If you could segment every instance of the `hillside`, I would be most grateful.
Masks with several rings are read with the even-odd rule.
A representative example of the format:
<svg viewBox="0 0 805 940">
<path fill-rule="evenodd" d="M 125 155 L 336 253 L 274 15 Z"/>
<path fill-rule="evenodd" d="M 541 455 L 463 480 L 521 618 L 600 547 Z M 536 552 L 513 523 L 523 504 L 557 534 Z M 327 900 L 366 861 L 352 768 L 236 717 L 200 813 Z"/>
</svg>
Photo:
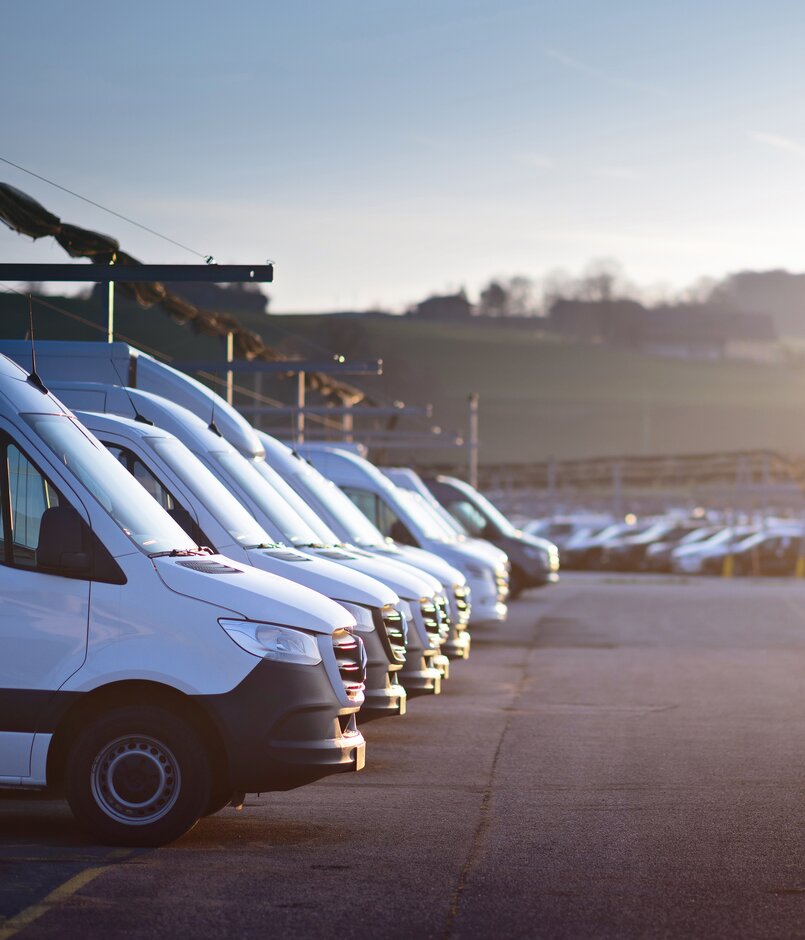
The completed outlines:
<svg viewBox="0 0 805 940">
<path fill-rule="evenodd" d="M 471 390 L 481 393 L 482 462 L 515 462 L 558 457 L 724 450 L 766 447 L 805 454 L 805 433 L 800 434 L 805 408 L 805 374 L 796 369 L 736 362 L 704 362 L 658 359 L 625 350 L 565 343 L 539 337 L 529 330 L 418 322 L 412 318 L 271 317 L 269 322 L 300 333 L 337 350 L 385 358 L 385 376 L 361 382 L 368 388 L 411 402 L 433 401 L 436 421 L 446 428 L 466 428 L 466 399 Z"/>
<path fill-rule="evenodd" d="M 689 362 L 653 358 L 625 350 L 571 344 L 540 338 L 529 330 L 474 324 L 446 324 L 383 316 L 253 316 L 242 318 L 245 325 L 261 329 L 266 339 L 289 352 L 321 357 L 321 347 L 359 357 L 383 357 L 386 371 L 382 377 L 349 379 L 381 397 L 435 405 L 433 422 L 450 431 L 466 432 L 467 394 L 477 390 L 481 396 L 481 461 L 491 463 L 616 454 L 678 453 L 767 447 L 805 455 L 805 373 L 801 369 L 734 362 Z M 143 310 L 122 300 L 118 304 L 117 329 L 129 339 L 177 358 L 223 358 L 222 343 L 174 322 L 155 309 Z M 98 330 L 37 306 L 37 334 L 42 338 L 103 338 Z M 1 332 L 4 337 L 24 337 L 28 323 L 24 299 L 0 294 Z M 106 321 L 102 306 L 77 299 L 53 298 L 49 301 L 101 326 Z M 292 403 L 294 383 L 273 381 L 263 388 L 277 399 Z M 417 455 L 422 462 L 451 459 L 448 453 L 427 450 Z M 422 428 L 424 421 L 406 418 L 400 427 Z"/>
</svg>

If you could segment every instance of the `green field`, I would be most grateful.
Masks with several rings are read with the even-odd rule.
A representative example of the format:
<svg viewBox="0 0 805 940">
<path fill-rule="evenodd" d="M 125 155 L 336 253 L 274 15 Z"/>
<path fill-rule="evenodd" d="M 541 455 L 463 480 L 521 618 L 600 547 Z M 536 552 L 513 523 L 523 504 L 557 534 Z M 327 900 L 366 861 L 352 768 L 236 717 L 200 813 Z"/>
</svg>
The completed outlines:
<svg viewBox="0 0 805 940">
<path fill-rule="evenodd" d="M 740 362 L 693 362 L 655 358 L 624 350 L 564 343 L 540 337 L 533 331 L 467 323 L 454 325 L 383 316 L 287 316 L 269 315 L 242 321 L 287 352 L 321 358 L 323 348 L 355 357 L 380 357 L 386 363 L 383 377 L 347 379 L 381 398 L 435 406 L 433 423 L 460 434 L 466 431 L 467 397 L 473 390 L 481 394 L 481 462 L 494 463 L 591 456 L 705 452 L 769 447 L 791 454 L 805 454 L 805 369 Z M 171 321 L 157 309 L 143 310 L 122 300 L 118 304 L 118 330 L 128 338 L 177 359 L 223 357 L 223 343 Z M 42 338 L 102 339 L 102 333 L 56 312 L 37 307 L 37 333 Z M 3 337 L 24 337 L 27 326 L 27 308 L 22 298 L 0 294 Z M 50 301 L 100 326 L 105 316 L 102 305 L 61 298 Z M 264 386 L 274 398 L 291 403 L 295 392 L 292 381 Z M 455 456 L 435 449 L 418 452 L 420 462 L 441 462 Z M 432 422 L 404 418 L 399 427 L 417 430 Z M 400 461 L 411 456 L 399 451 Z"/>
<path fill-rule="evenodd" d="M 445 428 L 465 430 L 467 394 L 477 390 L 481 396 L 481 461 L 491 463 L 620 454 L 683 453 L 765 448 L 805 454 L 805 369 L 743 362 L 699 362 L 656 358 L 625 350 L 566 343 L 544 338 L 529 330 L 417 322 L 409 318 L 330 319 L 281 317 L 283 328 L 294 327 L 340 350 L 385 358 L 385 376 L 364 383 L 390 397 L 435 404 L 435 420 Z"/>
</svg>

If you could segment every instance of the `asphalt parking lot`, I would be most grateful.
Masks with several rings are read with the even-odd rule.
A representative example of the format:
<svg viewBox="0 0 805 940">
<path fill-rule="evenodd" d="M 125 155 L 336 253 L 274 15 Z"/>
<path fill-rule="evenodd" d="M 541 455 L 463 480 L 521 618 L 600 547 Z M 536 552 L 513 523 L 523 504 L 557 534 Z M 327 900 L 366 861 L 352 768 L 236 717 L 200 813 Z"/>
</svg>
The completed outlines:
<svg viewBox="0 0 805 940">
<path fill-rule="evenodd" d="M 508 625 L 476 631 L 472 658 L 455 666 L 442 697 L 413 700 L 407 716 L 366 725 L 367 768 L 358 775 L 334 778 L 294 792 L 250 798 L 242 813 L 229 809 L 202 822 L 179 843 L 159 850 L 116 850 L 87 844 L 63 804 L 41 799 L 0 798 L 0 940 L 10 937 L 421 937 L 805 937 L 805 861 L 801 838 L 805 788 L 805 583 L 570 576 L 555 587 L 528 594 L 514 605 Z"/>
</svg>

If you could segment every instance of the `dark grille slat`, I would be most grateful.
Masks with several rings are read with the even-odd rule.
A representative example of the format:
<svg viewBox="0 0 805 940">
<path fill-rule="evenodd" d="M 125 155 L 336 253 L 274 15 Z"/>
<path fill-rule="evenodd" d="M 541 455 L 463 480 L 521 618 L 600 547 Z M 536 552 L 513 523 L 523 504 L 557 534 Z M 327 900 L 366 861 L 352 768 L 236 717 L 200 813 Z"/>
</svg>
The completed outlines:
<svg viewBox="0 0 805 940">
<path fill-rule="evenodd" d="M 365 685 L 367 660 L 363 642 L 360 638 L 345 631 L 336 631 L 332 638 L 337 667 L 348 696 L 351 698 L 355 697 L 364 690 Z"/>
<path fill-rule="evenodd" d="M 383 626 L 394 658 L 397 662 L 405 662 L 407 637 L 406 632 L 406 626 L 402 614 L 394 608 L 385 608 L 382 613 Z"/>
<path fill-rule="evenodd" d="M 420 608 L 427 633 L 440 644 L 442 640 L 439 615 L 437 607 L 433 602 L 423 599 L 420 603 Z"/>
</svg>

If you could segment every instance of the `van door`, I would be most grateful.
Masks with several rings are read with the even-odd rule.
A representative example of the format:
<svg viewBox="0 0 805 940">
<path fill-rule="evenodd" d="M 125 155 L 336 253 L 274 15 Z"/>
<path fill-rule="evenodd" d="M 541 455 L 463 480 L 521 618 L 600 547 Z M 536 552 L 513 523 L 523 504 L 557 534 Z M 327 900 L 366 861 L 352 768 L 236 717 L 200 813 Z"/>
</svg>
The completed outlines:
<svg viewBox="0 0 805 940">
<path fill-rule="evenodd" d="M 37 559 L 41 519 L 49 509 L 69 504 L 11 437 L 0 433 L 0 498 L 3 504 L 0 519 L 0 600 L 0 777 L 26 777 L 30 775 L 31 747 L 36 730 L 46 733 L 53 729 L 41 726 L 43 715 L 60 687 L 82 664 L 86 656 L 89 609 L 90 583 L 86 578 L 61 576 L 52 569 L 43 570 Z"/>
</svg>

